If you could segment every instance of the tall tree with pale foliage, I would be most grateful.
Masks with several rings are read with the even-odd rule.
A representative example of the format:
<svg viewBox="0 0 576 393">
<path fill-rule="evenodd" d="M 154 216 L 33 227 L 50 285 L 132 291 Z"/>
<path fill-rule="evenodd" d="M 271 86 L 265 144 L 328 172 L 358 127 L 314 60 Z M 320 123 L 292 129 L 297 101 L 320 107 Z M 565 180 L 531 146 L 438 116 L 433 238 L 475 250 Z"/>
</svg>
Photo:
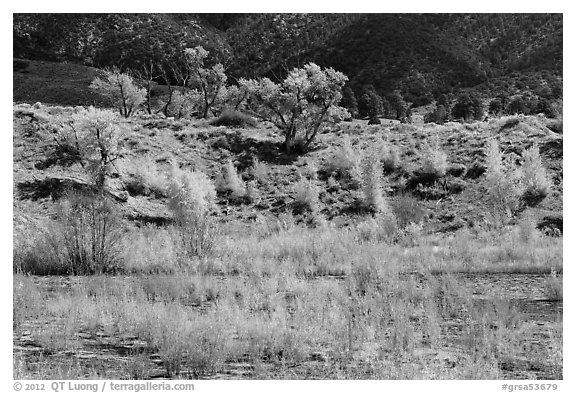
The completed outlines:
<svg viewBox="0 0 576 393">
<path fill-rule="evenodd" d="M 303 67 L 292 70 L 282 82 L 278 84 L 267 78 L 263 78 L 256 80 L 240 80 L 239 85 L 249 91 L 249 97 L 246 109 L 255 116 L 263 120 L 273 122 L 284 134 L 284 148 L 289 154 L 292 150 L 297 141 L 305 151 L 310 145 L 320 130 L 327 125 L 341 120 L 349 116 L 348 112 L 338 105 L 342 97 L 342 89 L 348 78 L 342 73 L 330 68 L 323 69 L 314 63 L 310 63 Z"/>
<path fill-rule="evenodd" d="M 121 73 L 119 69 L 115 68 L 109 70 L 104 70 L 104 78 L 96 77 L 89 87 L 100 94 L 109 98 L 120 112 L 122 116 L 127 118 L 131 116 L 141 104 L 145 102 L 146 98 L 146 90 L 138 86 L 134 81 L 133 77 L 128 73 Z"/>
<path fill-rule="evenodd" d="M 199 90 L 203 98 L 203 102 L 201 112 L 203 118 L 207 118 L 214 105 L 223 93 L 227 79 L 225 74 L 223 65 L 218 63 L 209 68 L 205 66 L 204 62 L 210 53 L 201 46 L 196 46 L 198 47 L 185 49 L 186 66 L 190 71 L 190 75 L 189 86 Z"/>
</svg>

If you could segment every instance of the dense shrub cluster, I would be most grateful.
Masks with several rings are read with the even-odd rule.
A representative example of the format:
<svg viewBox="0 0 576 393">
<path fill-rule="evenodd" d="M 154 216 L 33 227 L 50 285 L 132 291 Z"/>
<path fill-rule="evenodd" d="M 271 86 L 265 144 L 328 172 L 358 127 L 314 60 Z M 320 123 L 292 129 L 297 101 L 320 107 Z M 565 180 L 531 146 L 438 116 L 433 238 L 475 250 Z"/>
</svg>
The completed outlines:
<svg viewBox="0 0 576 393">
<path fill-rule="evenodd" d="M 122 244 L 124 233 L 124 227 L 115 205 L 104 194 L 84 194 L 71 191 L 58 202 L 55 219 L 46 221 L 40 225 L 29 228 L 27 233 L 19 233 L 19 243 L 14 249 L 14 269 L 23 273 L 38 274 L 63 274 L 82 275 L 100 273 L 112 273 L 122 269 L 124 264 L 122 256 Z"/>
<path fill-rule="evenodd" d="M 350 182 L 351 187 L 357 187 L 360 185 L 361 173 L 360 164 L 362 155 L 360 151 L 358 151 L 352 146 L 352 142 L 349 136 L 345 135 L 342 141 L 342 145 L 330 155 L 326 163 L 328 172 L 334 172 L 344 179 Z"/>
<path fill-rule="evenodd" d="M 552 184 L 546 172 L 541 159 L 537 145 L 533 145 L 532 147 L 524 151 L 522 155 L 523 161 L 521 168 L 523 186 L 524 190 L 522 196 L 523 201 L 529 206 L 533 206 L 537 204 L 545 198 L 550 193 Z"/>
<path fill-rule="evenodd" d="M 512 215 L 518 210 L 521 196 L 520 173 L 511 162 L 505 161 L 496 139 L 490 139 L 485 148 L 485 163 L 486 169 L 485 173 L 486 179 L 487 195 L 491 211 L 495 224 L 500 225 L 505 224 Z"/>
<path fill-rule="evenodd" d="M 235 128 L 256 127 L 256 121 L 250 116 L 238 111 L 226 110 L 221 113 L 219 117 L 211 121 L 211 124 L 215 126 L 223 126 L 231 128 Z"/>
<path fill-rule="evenodd" d="M 447 154 L 443 151 L 438 136 L 431 139 L 431 142 L 425 141 L 424 147 L 420 153 L 421 167 L 421 174 L 433 178 L 440 178 L 445 176 L 448 168 Z"/>
<path fill-rule="evenodd" d="M 168 189 L 169 207 L 172 212 L 176 231 L 185 255 L 189 258 L 202 257 L 211 252 L 214 246 L 216 229 L 209 214 L 215 203 L 216 191 L 208 177 L 201 172 L 173 168 Z"/>
<path fill-rule="evenodd" d="M 216 190 L 219 192 L 230 192 L 233 197 L 243 197 L 245 194 L 245 186 L 243 181 L 238 174 L 236 168 L 231 160 L 229 160 L 222 166 L 221 171 L 216 180 Z"/>
</svg>

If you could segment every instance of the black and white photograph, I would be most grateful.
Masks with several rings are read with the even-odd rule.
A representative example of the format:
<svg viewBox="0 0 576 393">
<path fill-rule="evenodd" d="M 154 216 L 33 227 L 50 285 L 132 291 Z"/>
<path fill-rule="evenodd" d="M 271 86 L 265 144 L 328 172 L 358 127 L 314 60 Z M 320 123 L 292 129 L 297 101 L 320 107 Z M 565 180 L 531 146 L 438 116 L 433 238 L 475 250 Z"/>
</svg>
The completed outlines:
<svg viewBox="0 0 576 393">
<path fill-rule="evenodd" d="M 493 391 L 537 390 L 558 391 L 565 376 L 563 341 L 563 12 L 454 13 L 389 13 L 383 5 L 378 12 L 331 12 L 327 5 L 323 12 L 171 13 L 13 13 L 12 207 L 12 376 L 15 390 L 90 391 L 89 381 L 149 381 L 138 389 L 178 382 L 182 391 L 194 390 L 193 380 L 373 380 L 499 380 L 516 384 L 495 384 Z M 97 391 L 134 390 L 134 385 L 104 383 Z M 44 386 L 41 381 L 67 381 Z"/>
</svg>

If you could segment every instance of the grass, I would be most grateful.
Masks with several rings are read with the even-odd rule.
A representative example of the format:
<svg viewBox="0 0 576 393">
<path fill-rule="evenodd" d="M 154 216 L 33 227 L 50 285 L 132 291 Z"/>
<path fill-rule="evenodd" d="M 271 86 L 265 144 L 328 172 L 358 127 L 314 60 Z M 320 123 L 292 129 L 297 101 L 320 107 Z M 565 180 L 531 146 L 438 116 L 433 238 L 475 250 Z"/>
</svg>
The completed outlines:
<svg viewBox="0 0 576 393">
<path fill-rule="evenodd" d="M 44 351 L 41 359 L 16 351 L 14 375 L 24 379 L 68 375 L 83 379 L 87 375 L 103 377 L 80 361 L 57 369 L 49 364 L 61 354 L 89 352 L 84 336 L 97 341 L 104 336 L 113 352 L 131 347 L 127 362 L 116 362 L 106 375 L 116 379 L 150 377 L 151 373 L 171 378 L 211 378 L 229 371 L 237 365 L 250 364 L 244 375 L 252 378 L 315 375 L 325 378 L 504 378 L 506 369 L 536 364 L 561 376 L 562 354 L 554 350 L 544 360 L 524 351 L 524 342 L 541 333 L 531 330 L 532 323 L 505 300 L 495 297 L 478 302 L 457 273 L 525 270 L 533 273 L 562 268 L 561 239 L 535 235 L 527 244 L 519 227 L 497 233 L 463 231 L 453 236 L 423 235 L 415 237 L 410 247 L 386 236 L 366 236 L 361 226 L 350 228 L 307 228 L 294 224 L 268 233 L 220 234 L 213 256 L 198 260 L 197 269 L 184 270 L 172 261 L 169 231 L 151 226 L 136 231 L 132 236 L 143 236 L 127 254 L 149 245 L 143 254 L 131 256 L 142 265 L 126 263 L 134 271 L 148 274 L 112 277 L 104 275 L 73 278 L 52 278 L 52 284 L 19 274 L 14 275 L 14 335 L 29 329 L 30 339 Z M 549 299 L 561 300 L 561 277 L 554 273 L 545 281 Z M 545 326 L 550 329 L 548 348 L 561 348 L 557 342 L 562 326 L 554 323 Z M 165 269 L 154 267 L 165 259 Z M 69 288 L 48 292 L 50 288 Z"/>
<path fill-rule="evenodd" d="M 502 378 L 500 363 L 529 357 L 530 362 L 553 361 L 532 358 L 521 349 L 524 341 L 537 332 L 531 330 L 532 323 L 519 318 L 510 324 L 510 311 L 487 313 L 486 310 L 504 310 L 497 300 L 480 303 L 475 302 L 466 288 L 451 275 L 426 275 L 423 281 L 413 276 L 406 277 L 377 265 L 357 263 L 348 266 L 345 280 L 300 278 L 277 269 L 257 277 L 247 273 L 220 279 L 188 274 L 141 277 L 116 277 L 98 276 L 71 282 L 70 291 L 57 291 L 48 297 L 30 295 L 29 287 L 39 285 L 37 279 L 16 275 L 14 293 L 21 311 L 20 321 L 30 320 L 33 315 L 40 327 L 31 328 L 31 339 L 50 351 L 47 357 L 53 357 L 64 351 L 79 352 L 83 347 L 80 332 L 96 339 L 99 334 L 108 337 L 109 347 L 120 349 L 125 336 L 141 349 L 129 356 L 129 363 L 109 370 L 116 379 L 141 377 L 157 355 L 161 373 L 170 378 L 188 378 L 209 377 L 221 372 L 230 364 L 252 363 L 252 377 L 261 377 L 257 371 L 280 373 L 289 365 L 297 374 L 301 367 L 312 360 L 318 376 L 333 378 L 410 378 L 411 373 L 427 378 Z M 15 375 L 23 379 L 37 376 L 36 363 L 26 355 L 17 353 Z M 444 368 L 433 357 L 444 352 L 451 366 Z M 44 369 L 45 377 L 60 375 L 58 371 Z M 459 334 L 450 330 L 455 323 L 461 329 Z M 49 288 L 39 286 L 36 293 L 42 293 Z M 80 374 L 85 372 L 85 365 L 78 365 Z M 44 324 L 54 319 L 57 324 Z M 331 374 L 321 374 L 328 369 Z"/>
</svg>

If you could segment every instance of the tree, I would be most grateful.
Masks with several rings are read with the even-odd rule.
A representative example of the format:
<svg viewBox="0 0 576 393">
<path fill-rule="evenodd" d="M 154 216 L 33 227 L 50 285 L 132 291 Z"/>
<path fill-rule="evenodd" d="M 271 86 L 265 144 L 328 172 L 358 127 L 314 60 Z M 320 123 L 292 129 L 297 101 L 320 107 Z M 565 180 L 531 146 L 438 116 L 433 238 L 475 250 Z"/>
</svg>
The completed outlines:
<svg viewBox="0 0 576 393">
<path fill-rule="evenodd" d="M 109 98 L 121 113 L 121 115 L 127 118 L 131 116 L 134 112 L 146 99 L 146 90 L 136 85 L 132 76 L 128 73 L 121 73 L 117 67 L 110 70 L 104 70 L 104 79 L 97 77 L 91 83 L 90 88 L 96 91 L 100 94 Z"/>
<path fill-rule="evenodd" d="M 121 137 L 122 129 L 118 126 L 117 117 L 112 111 L 96 109 L 92 106 L 87 109 L 83 109 L 74 114 L 71 118 L 66 118 L 57 122 L 58 130 L 53 136 L 57 149 L 70 157 L 71 161 L 78 162 L 88 173 L 97 189 L 102 190 L 105 184 L 106 177 L 109 173 L 112 165 L 120 156 L 121 152 L 119 141 Z"/>
<path fill-rule="evenodd" d="M 359 115 L 358 104 L 356 97 L 353 90 L 348 86 L 343 89 L 341 102 L 341 106 L 347 109 L 350 113 L 352 117 L 356 117 Z"/>
<path fill-rule="evenodd" d="M 365 85 L 362 89 L 361 94 L 358 101 L 358 105 L 359 115 L 363 117 L 367 117 L 371 118 L 374 116 L 382 115 L 383 111 L 382 98 L 378 94 L 375 89 L 373 85 Z"/>
<path fill-rule="evenodd" d="M 484 111 L 482 102 L 475 94 L 469 93 L 463 93 L 458 97 L 457 101 L 452 109 L 452 116 L 456 119 L 462 119 L 465 121 L 478 120 L 482 120 L 484 116 Z"/>
<path fill-rule="evenodd" d="M 436 109 L 433 111 L 429 113 L 424 116 L 424 121 L 427 123 L 433 122 L 439 124 L 443 124 L 447 121 L 448 117 L 448 113 L 446 109 L 443 105 L 437 105 Z"/>
<path fill-rule="evenodd" d="M 501 114 L 503 112 L 504 106 L 500 98 L 495 98 L 490 102 L 489 107 L 489 113 L 496 116 Z"/>
<path fill-rule="evenodd" d="M 361 115 L 368 116 L 370 124 L 380 124 L 378 117 L 384 114 L 384 107 L 382 98 L 377 93 L 372 85 L 369 85 L 364 88 L 362 96 L 360 97 L 360 101 Z"/>
<path fill-rule="evenodd" d="M 530 114 L 531 110 L 530 109 L 530 103 L 527 97 L 521 96 L 517 96 L 511 100 L 507 107 L 507 112 L 510 114 Z"/>
<path fill-rule="evenodd" d="M 331 68 L 323 69 L 312 62 L 301 68 L 293 69 L 281 83 L 277 84 L 266 78 L 255 80 L 240 80 L 239 84 L 247 89 L 249 96 L 247 108 L 254 116 L 273 123 L 283 132 L 285 138 L 284 148 L 289 154 L 297 141 L 302 143 L 302 149 L 307 149 L 323 126 L 341 120 L 350 114 L 338 105 L 342 97 L 342 88 L 348 78 L 342 73 Z"/>
<path fill-rule="evenodd" d="M 160 74 L 157 69 L 158 67 L 151 59 L 146 63 L 144 63 L 140 69 L 136 71 L 136 76 L 145 81 L 146 101 L 146 109 L 148 114 L 152 114 L 152 110 L 151 99 L 153 83 L 154 79 L 160 76 Z"/>
<path fill-rule="evenodd" d="M 207 118 L 212 108 L 221 94 L 226 83 L 227 77 L 224 72 L 224 68 L 222 64 L 218 63 L 209 68 L 204 65 L 204 61 L 208 56 L 209 52 L 199 45 L 198 47 L 185 49 L 186 62 L 187 68 L 190 72 L 190 78 L 189 83 L 190 87 L 199 89 L 203 97 L 202 117 Z"/>
<path fill-rule="evenodd" d="M 389 96 L 388 100 L 390 104 L 392 110 L 396 115 L 396 119 L 397 119 L 404 123 L 406 121 L 409 114 L 409 108 L 407 104 L 401 94 L 397 89 L 393 94 Z"/>
</svg>

